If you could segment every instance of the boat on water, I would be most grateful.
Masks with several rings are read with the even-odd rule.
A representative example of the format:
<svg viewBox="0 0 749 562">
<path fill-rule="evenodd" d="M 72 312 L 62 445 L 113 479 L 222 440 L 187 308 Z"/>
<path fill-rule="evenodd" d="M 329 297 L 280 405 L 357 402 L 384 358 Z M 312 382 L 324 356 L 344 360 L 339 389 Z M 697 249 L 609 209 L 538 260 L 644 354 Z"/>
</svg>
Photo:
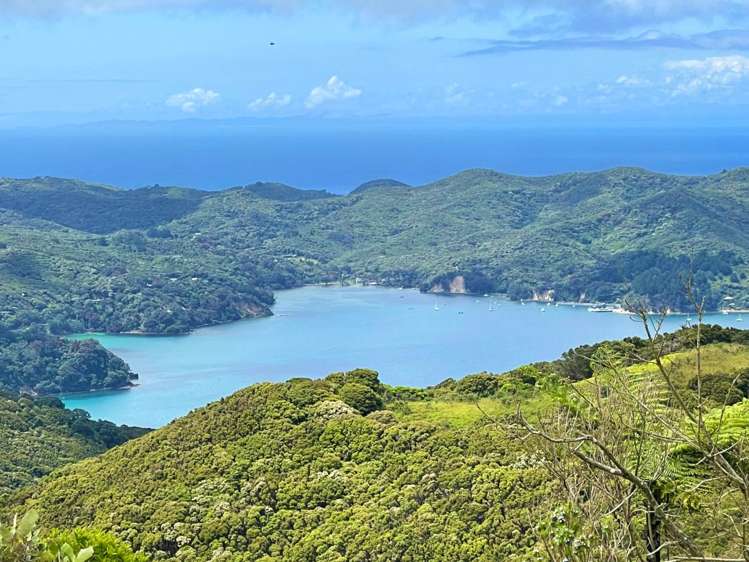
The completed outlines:
<svg viewBox="0 0 749 562">
<path fill-rule="evenodd" d="M 587 309 L 590 312 L 614 312 L 617 310 L 615 307 L 604 305 L 594 305 L 596 306 L 592 306 Z"/>
</svg>

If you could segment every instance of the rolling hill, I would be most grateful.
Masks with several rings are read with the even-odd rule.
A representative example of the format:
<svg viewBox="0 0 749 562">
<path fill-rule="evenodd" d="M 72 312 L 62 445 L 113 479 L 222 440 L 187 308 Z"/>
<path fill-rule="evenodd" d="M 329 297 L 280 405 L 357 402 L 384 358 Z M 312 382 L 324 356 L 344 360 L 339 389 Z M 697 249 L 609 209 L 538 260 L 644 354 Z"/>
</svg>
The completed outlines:
<svg viewBox="0 0 749 562">
<path fill-rule="evenodd" d="M 35 337 L 25 329 L 33 325 L 54 335 L 86 331 L 156 333 L 183 333 L 199 326 L 269 314 L 274 290 L 310 283 L 360 279 L 393 286 L 419 287 L 429 291 L 501 292 L 518 299 L 547 298 L 570 301 L 617 302 L 646 299 L 653 308 L 687 309 L 691 306 L 684 289 L 687 276 L 709 309 L 749 306 L 749 170 L 739 169 L 705 177 L 670 176 L 633 168 L 619 168 L 600 172 L 526 178 L 485 170 L 470 170 L 419 188 L 388 181 L 377 182 L 345 197 L 264 182 L 218 192 L 156 187 L 126 190 L 54 178 L 0 181 L 0 329 L 28 342 Z"/>
<path fill-rule="evenodd" d="M 89 420 L 87 413 L 80 410 L 73 411 L 65 409 L 61 401 L 54 398 L 31 398 L 2 394 L 0 398 L 0 474 L 0 503 L 7 499 L 13 492 L 48 474 L 58 467 L 101 453 L 132 438 L 145 434 L 147 430 L 140 428 L 115 425 L 109 422 Z"/>
<path fill-rule="evenodd" d="M 558 389 L 575 387 L 578 394 L 592 391 L 591 379 L 561 385 L 557 373 L 566 367 L 577 373 L 583 353 L 621 353 L 621 359 L 633 360 L 645 342 L 636 339 L 598 345 L 549 364 L 530 365 L 500 376 L 483 372 L 426 389 L 392 388 L 381 385 L 375 372 L 362 369 L 330 375 L 323 380 L 295 379 L 279 384 L 258 384 L 193 412 L 164 427 L 93 458 L 60 469 L 14 497 L 13 504 L 40 510 L 44 525 L 64 528 L 90 526 L 111 532 L 154 559 L 249 561 L 342 561 L 356 560 L 469 561 L 512 560 L 528 562 L 545 558 L 544 529 L 556 524 L 561 551 L 574 540 L 581 551 L 599 539 L 557 517 L 565 507 L 565 483 L 559 479 L 560 459 L 550 465 L 549 453 L 523 438 L 515 419 L 517 404 L 528 419 L 552 418 L 557 409 L 569 408 Z M 668 511 L 681 519 L 708 555 L 733 553 L 729 529 L 718 525 L 732 508 L 729 501 L 721 513 L 712 508 L 721 492 L 701 488 L 696 498 L 690 468 L 678 448 L 669 453 L 682 469 L 660 476 L 670 488 Z M 701 356 L 710 408 L 723 403 L 724 382 L 742 378 L 728 409 L 737 437 L 745 434 L 749 363 L 746 332 L 709 328 Z M 677 388 L 693 397 L 694 352 L 687 347 L 664 359 L 675 367 Z M 658 380 L 654 364 L 634 362 L 626 369 L 633 381 Z M 677 350 L 695 335 L 686 330 L 667 339 Z M 657 416 L 681 420 L 668 401 L 663 401 Z M 609 376 L 599 370 L 595 385 Z"/>
</svg>

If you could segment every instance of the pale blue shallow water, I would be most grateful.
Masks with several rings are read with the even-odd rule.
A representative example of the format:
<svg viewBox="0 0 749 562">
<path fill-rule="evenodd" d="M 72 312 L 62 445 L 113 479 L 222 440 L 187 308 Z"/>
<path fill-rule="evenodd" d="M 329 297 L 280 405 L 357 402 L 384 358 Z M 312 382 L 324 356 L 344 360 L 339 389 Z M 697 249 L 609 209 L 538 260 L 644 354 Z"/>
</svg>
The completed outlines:
<svg viewBox="0 0 749 562">
<path fill-rule="evenodd" d="M 379 370 L 382 381 L 394 385 L 429 386 L 443 380 L 485 370 L 499 373 L 533 361 L 554 359 L 569 348 L 586 343 L 641 334 L 640 326 L 626 315 L 588 312 L 586 307 L 526 305 L 484 297 L 434 297 L 411 289 L 308 287 L 278 292 L 273 316 L 201 329 L 187 336 L 167 337 L 96 335 L 102 344 L 125 359 L 140 376 L 140 385 L 132 390 L 65 397 L 67 407 L 87 409 L 93 418 L 155 428 L 194 409 L 259 381 L 280 381 L 298 376 L 319 377 L 335 371 L 363 367 Z M 742 327 L 744 323 L 734 315 L 712 315 L 705 322 Z M 687 320 L 683 315 L 668 318 L 667 329 L 676 329 Z"/>
</svg>

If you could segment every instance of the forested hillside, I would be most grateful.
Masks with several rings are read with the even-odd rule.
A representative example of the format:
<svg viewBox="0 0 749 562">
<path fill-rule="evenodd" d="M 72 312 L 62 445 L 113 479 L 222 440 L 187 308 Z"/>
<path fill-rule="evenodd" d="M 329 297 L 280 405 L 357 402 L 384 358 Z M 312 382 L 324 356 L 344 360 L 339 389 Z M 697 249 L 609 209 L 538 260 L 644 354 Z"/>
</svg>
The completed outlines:
<svg viewBox="0 0 749 562">
<path fill-rule="evenodd" d="M 32 394 L 50 394 L 64 392 L 79 392 L 108 389 L 125 389 L 131 387 L 138 378 L 124 361 L 106 349 L 94 340 L 72 341 L 52 336 L 41 331 L 32 329 L 18 333 L 8 330 L 4 335 L 0 334 L 0 391 L 19 391 Z"/>
<path fill-rule="evenodd" d="M 103 452 L 130 439 L 143 435 L 147 430 L 139 428 L 115 425 L 109 422 L 89 420 L 87 412 L 66 410 L 60 400 L 51 397 L 39 398 L 21 397 L 9 394 L 0 394 L 0 493 L 0 503 L 14 491 L 48 474 L 56 468 Z"/>
<path fill-rule="evenodd" d="M 487 170 L 471 170 L 422 187 L 410 187 L 392 180 L 378 180 L 345 197 L 295 189 L 281 184 L 259 183 L 215 193 L 158 186 L 128 191 L 58 178 L 0 181 L 0 332 L 31 345 L 47 333 L 55 335 L 89 331 L 182 334 L 196 327 L 270 313 L 274 290 L 314 282 L 362 279 L 395 286 L 411 286 L 433 291 L 502 292 L 514 298 L 554 298 L 558 300 L 616 302 L 645 299 L 652 307 L 689 308 L 684 287 L 687 277 L 709 309 L 749 307 L 749 171 L 737 170 L 707 177 L 668 176 L 638 169 L 622 168 L 601 172 L 533 178 L 510 176 Z M 2 380 L 19 380 L 25 376 L 8 366 Z M 115 376 L 108 387 L 123 381 Z M 54 383 L 39 388 L 52 390 Z"/>
<path fill-rule="evenodd" d="M 65 467 L 15 498 L 15 509 L 38 508 L 46 526 L 95 526 L 111 532 L 155 559 L 248 561 L 383 560 L 443 561 L 510 560 L 633 560 L 646 550 L 644 509 L 649 505 L 644 491 L 617 485 L 618 474 L 598 471 L 565 451 L 564 441 L 545 444 L 518 420 L 541 428 L 570 431 L 589 429 L 634 474 L 663 489 L 656 511 L 663 514 L 665 554 L 674 558 L 691 549 L 708 559 L 737 556 L 742 544 L 730 521 L 748 509 L 735 487 L 719 472 L 713 472 L 690 433 L 688 412 L 703 411 L 714 438 L 734 446 L 733 469 L 743 474 L 749 365 L 748 332 L 706 327 L 698 370 L 695 353 L 696 329 L 683 330 L 674 335 L 607 343 L 570 352 L 556 362 L 526 366 L 501 376 L 484 372 L 427 389 L 393 388 L 381 385 L 375 372 L 363 370 L 332 374 L 323 380 L 294 379 L 282 384 L 259 384 L 195 411 L 169 425 L 90 460 Z M 570 439 L 585 455 L 596 455 L 597 443 Z M 647 433 L 631 432 L 625 422 L 631 418 L 646 424 Z M 669 391 L 655 364 L 662 362 L 675 391 Z M 669 424 L 670 437 L 661 442 L 661 423 Z M 680 541 L 672 540 L 672 526 L 684 534 Z M 643 449 L 649 452 L 645 463 L 637 460 Z"/>
<path fill-rule="evenodd" d="M 92 525 L 110 530 L 156 558 L 188 560 L 360 560 L 494 560 L 519 552 L 530 552 L 534 540 L 527 535 L 538 513 L 548 510 L 551 486 L 543 469 L 533 462 L 523 467 L 502 430 L 485 423 L 462 430 L 418 420 L 402 421 L 382 405 L 386 394 L 373 372 L 361 371 L 331 376 L 326 381 L 294 380 L 284 384 L 254 386 L 178 420 L 163 429 L 89 461 L 64 468 L 32 494 L 32 504 L 41 510 L 45 526 Z"/>
</svg>

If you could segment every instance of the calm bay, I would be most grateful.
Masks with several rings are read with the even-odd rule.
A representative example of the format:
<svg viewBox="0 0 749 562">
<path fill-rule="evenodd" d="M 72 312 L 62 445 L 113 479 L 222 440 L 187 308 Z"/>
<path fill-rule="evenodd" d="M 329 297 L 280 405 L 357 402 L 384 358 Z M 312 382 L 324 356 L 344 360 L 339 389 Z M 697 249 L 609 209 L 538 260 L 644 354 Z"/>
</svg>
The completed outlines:
<svg viewBox="0 0 749 562">
<path fill-rule="evenodd" d="M 322 377 L 331 372 L 362 367 L 378 370 L 382 381 L 392 385 L 427 386 L 480 371 L 503 372 L 527 363 L 558 358 L 567 349 L 587 343 L 642 334 L 641 326 L 627 315 L 589 312 L 586 306 L 555 305 L 512 302 L 491 297 L 442 297 L 406 290 L 371 287 L 309 287 L 277 292 L 273 316 L 200 329 L 186 336 L 89 335 L 126 360 L 140 376 L 140 385 L 130 390 L 63 396 L 66 406 L 87 410 L 93 418 L 156 428 L 194 409 L 256 382 L 285 380 L 294 377 Z M 705 318 L 705 322 L 740 327 L 744 324 L 738 315 L 713 314 Z M 673 331 L 688 321 L 688 317 L 676 315 L 666 319 L 666 330 Z"/>
</svg>

